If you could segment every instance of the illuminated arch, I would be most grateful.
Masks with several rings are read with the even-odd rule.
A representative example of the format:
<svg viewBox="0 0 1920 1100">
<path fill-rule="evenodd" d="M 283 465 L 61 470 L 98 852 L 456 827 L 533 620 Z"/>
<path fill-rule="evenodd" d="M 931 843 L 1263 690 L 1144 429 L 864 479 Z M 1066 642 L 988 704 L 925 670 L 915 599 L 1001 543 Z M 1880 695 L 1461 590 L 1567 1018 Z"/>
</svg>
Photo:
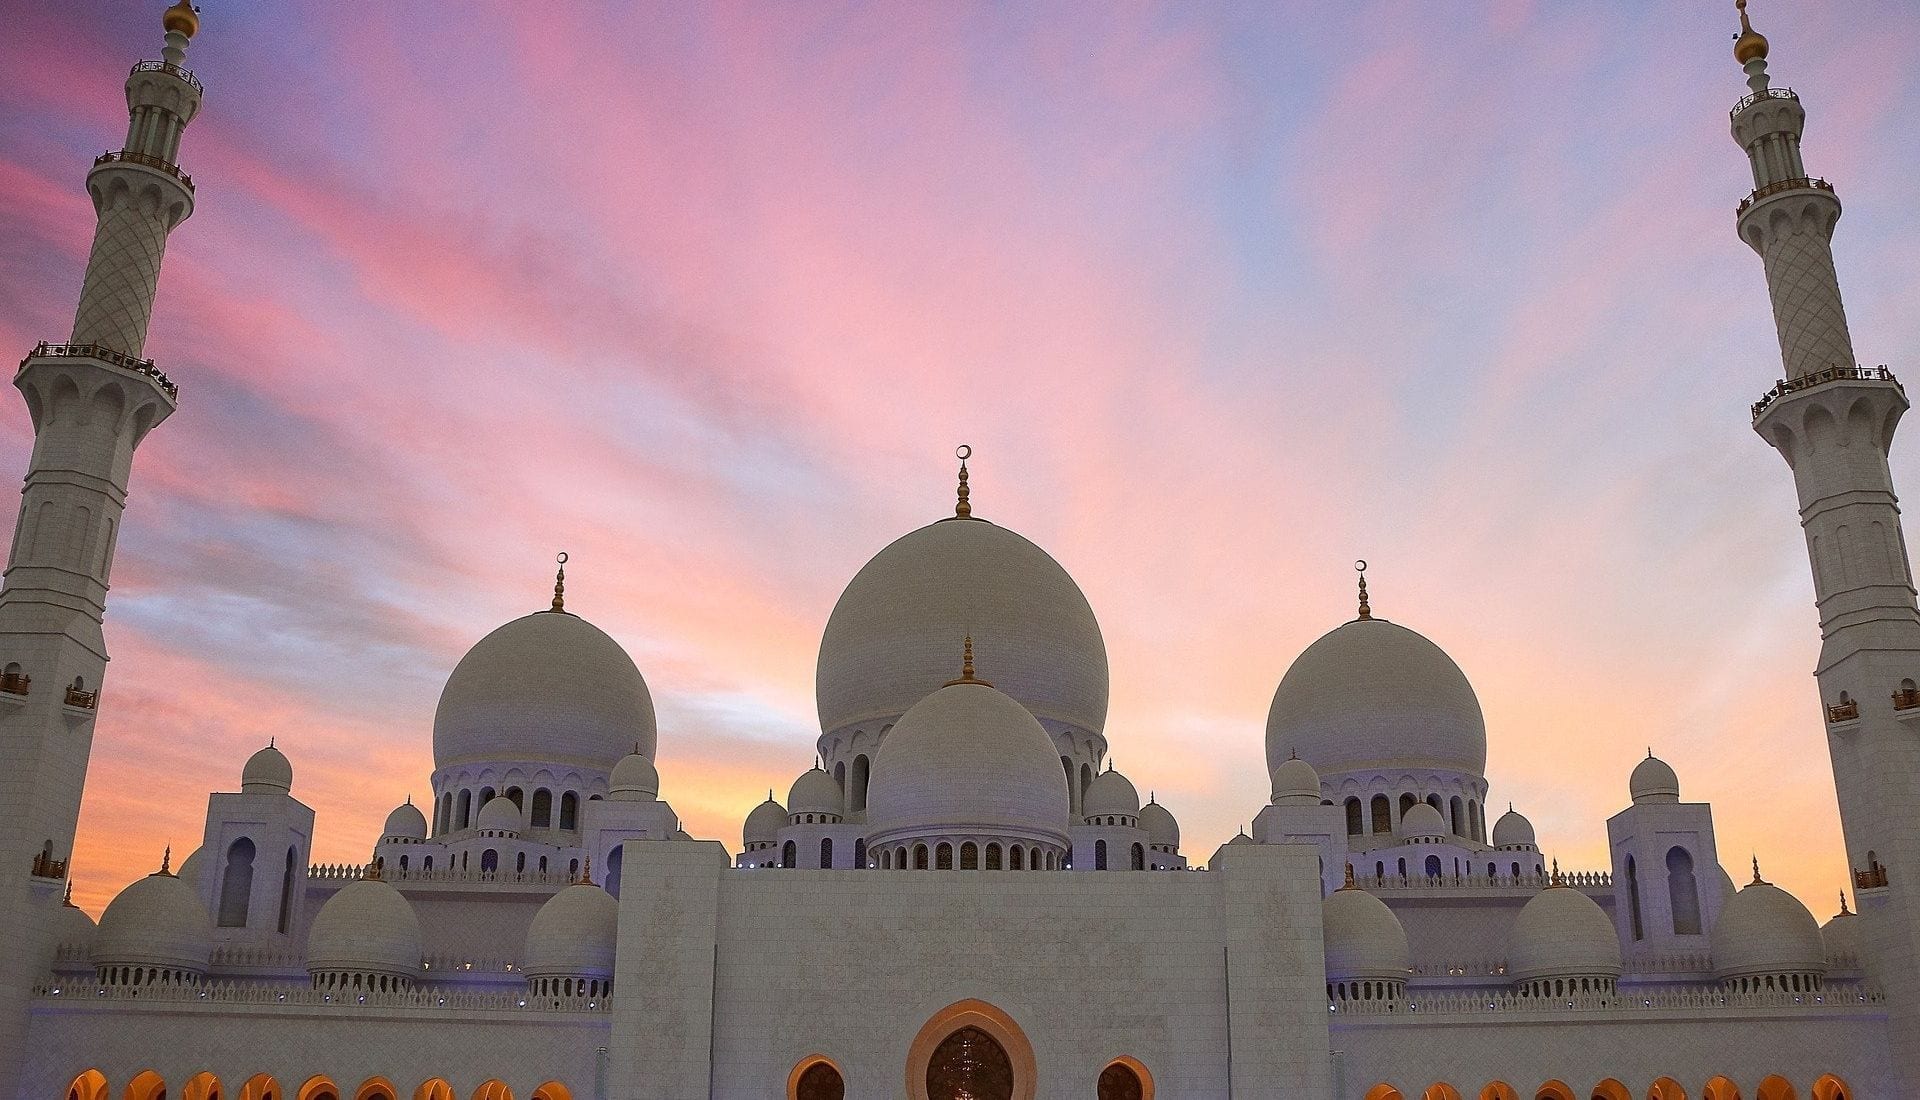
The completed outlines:
<svg viewBox="0 0 1920 1100">
<path fill-rule="evenodd" d="M 1518 1093 L 1509 1085 L 1504 1082 L 1496 1081 L 1486 1085 L 1480 1093 L 1479 1100 L 1519 1100 Z"/>
<path fill-rule="evenodd" d="M 276 1079 L 265 1073 L 250 1077 L 242 1087 L 239 1100 L 281 1100 L 282 1092 Z"/>
<path fill-rule="evenodd" d="M 1591 1095 L 1593 1100 L 1634 1100 L 1632 1094 L 1622 1083 L 1614 1079 L 1610 1078 L 1602 1081 L 1595 1086 Z"/>
<path fill-rule="evenodd" d="M 125 1100 L 166 1100 L 166 1086 L 164 1080 L 152 1070 L 147 1070 L 140 1073 L 129 1082 L 125 1091 Z"/>
<path fill-rule="evenodd" d="M 1661 1077 L 1654 1082 L 1648 1094 L 1648 1100 L 1688 1100 L 1687 1094 L 1683 1086 L 1671 1077 Z"/>
<path fill-rule="evenodd" d="M 1539 1087 L 1535 1095 L 1535 1100 L 1577 1100 L 1570 1087 L 1557 1079 L 1548 1081 Z"/>
<path fill-rule="evenodd" d="M 563 1084 L 557 1081 L 548 1081 L 537 1087 L 532 1094 L 532 1100 L 572 1100 L 571 1091 Z"/>
<path fill-rule="evenodd" d="M 1118 1070 L 1124 1070 L 1132 1075 L 1132 1081 L 1138 1084 L 1137 1094 L 1140 1100 L 1155 1100 L 1155 1086 L 1152 1074 L 1138 1059 L 1124 1055 L 1112 1059 L 1103 1069 L 1097 1083 L 1099 1097 L 1106 1098 L 1115 1084 L 1128 1089 L 1127 1095 L 1132 1095 L 1135 1090 L 1128 1087 L 1131 1083 Z"/>
<path fill-rule="evenodd" d="M 949 1036 L 966 1028 L 977 1028 L 993 1039 L 1006 1054 L 1013 1070 L 1013 1100 L 1036 1100 L 1037 1072 L 1032 1046 L 1019 1025 L 1004 1011 L 984 1001 L 969 999 L 953 1004 L 935 1014 L 920 1030 L 910 1046 L 905 1069 L 908 1100 L 930 1100 L 925 1079 L 935 1051 Z"/>
<path fill-rule="evenodd" d="M 1761 1081 L 1755 1093 L 1756 1100 L 1797 1100 L 1797 1094 L 1790 1082 L 1778 1075 L 1770 1075 Z"/>
<path fill-rule="evenodd" d="M 1403 1094 L 1397 1089 L 1390 1085 L 1383 1083 L 1375 1086 L 1366 1093 L 1363 1100 L 1404 1100 Z"/>
<path fill-rule="evenodd" d="M 1853 1094 L 1844 1081 L 1831 1073 L 1817 1079 L 1811 1089 L 1813 1100 L 1853 1100 Z"/>
<path fill-rule="evenodd" d="M 839 1065 L 824 1055 L 815 1054 L 804 1058 L 795 1064 L 789 1075 L 784 1096 L 789 1100 L 843 1100 L 845 1093 L 845 1074 Z"/>
<path fill-rule="evenodd" d="M 210 1072 L 202 1072 L 188 1079 L 182 1089 L 183 1100 L 222 1100 L 222 1091 L 219 1079 Z"/>
<path fill-rule="evenodd" d="M 1436 1082 L 1428 1087 L 1422 1095 L 1422 1100 L 1463 1100 L 1461 1094 L 1452 1085 L 1442 1082 Z"/>
<path fill-rule="evenodd" d="M 503 1082 L 496 1078 L 487 1080 L 475 1089 L 472 1100 L 513 1100 L 511 1089 Z"/>
<path fill-rule="evenodd" d="M 455 1094 L 449 1082 L 442 1078 L 431 1078 L 421 1083 L 414 1093 L 414 1100 L 455 1100 Z"/>
<path fill-rule="evenodd" d="M 1724 1076 L 1715 1076 L 1706 1083 L 1702 1095 L 1702 1100 L 1741 1100 L 1741 1095 L 1736 1083 Z"/>
<path fill-rule="evenodd" d="M 68 1100 L 108 1100 L 108 1083 L 104 1075 L 97 1069 L 88 1069 L 77 1076 L 70 1084 L 67 1094 Z"/>
<path fill-rule="evenodd" d="M 307 1080 L 300 1088 L 297 1094 L 297 1100 L 340 1100 L 340 1092 L 336 1084 L 329 1078 L 323 1075 L 317 1075 Z"/>
<path fill-rule="evenodd" d="M 355 1100 L 398 1100 L 398 1091 L 391 1081 L 384 1077 L 376 1076 L 368 1079 L 361 1084 L 355 1095 Z"/>
</svg>

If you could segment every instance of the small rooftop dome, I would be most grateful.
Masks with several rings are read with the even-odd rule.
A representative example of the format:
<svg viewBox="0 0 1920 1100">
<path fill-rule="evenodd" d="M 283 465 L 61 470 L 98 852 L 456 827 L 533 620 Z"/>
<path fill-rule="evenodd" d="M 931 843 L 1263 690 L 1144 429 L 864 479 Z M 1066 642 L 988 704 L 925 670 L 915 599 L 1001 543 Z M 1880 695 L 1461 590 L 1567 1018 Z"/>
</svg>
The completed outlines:
<svg viewBox="0 0 1920 1100">
<path fill-rule="evenodd" d="M 345 972 L 393 976 L 410 979 L 419 973 L 424 953 L 421 929 L 412 905 L 390 883 L 370 878 L 351 883 L 334 894 L 315 915 L 309 935 L 307 967 L 310 973 Z"/>
<path fill-rule="evenodd" d="M 1403 815 L 1395 835 L 1402 839 L 1421 837 L 1445 837 L 1450 835 L 1450 828 L 1439 811 L 1429 804 L 1422 801 L 1408 808 Z"/>
<path fill-rule="evenodd" d="M 530 977 L 578 977 L 610 979 L 613 975 L 618 911 L 617 901 L 601 886 L 581 882 L 557 893 L 538 910 L 528 930 L 523 971 Z"/>
<path fill-rule="evenodd" d="M 774 800 L 769 792 L 768 798 L 752 810 L 747 817 L 743 829 L 743 841 L 748 844 L 775 842 L 779 829 L 788 824 L 788 812 Z"/>
<path fill-rule="evenodd" d="M 138 965 L 205 973 L 212 950 L 211 918 L 194 890 L 164 869 L 131 883 L 106 907 L 98 926 L 91 955 L 96 966 Z"/>
<path fill-rule="evenodd" d="M 643 754 L 637 751 L 622 758 L 611 771 L 608 799 L 614 801 L 657 801 L 660 783 L 656 766 Z"/>
<path fill-rule="evenodd" d="M 203 848 L 196 848 L 180 865 L 176 873 L 178 878 L 190 887 L 197 890 L 200 884 L 200 873 L 204 863 Z"/>
<path fill-rule="evenodd" d="M 1083 815 L 1088 818 L 1111 816 L 1137 817 L 1141 810 L 1136 788 L 1125 776 L 1112 768 L 1110 764 L 1107 770 L 1096 775 L 1090 783 L 1083 797 Z"/>
<path fill-rule="evenodd" d="M 797 778 L 790 789 L 787 807 L 788 815 L 813 814 L 839 815 L 842 811 L 842 793 L 839 785 L 830 774 L 823 770 L 816 761 L 815 766 Z"/>
<path fill-rule="evenodd" d="M 98 926 L 85 911 L 73 905 L 69 897 L 65 903 L 57 907 L 52 915 L 51 925 L 53 934 L 52 941 L 56 946 L 76 948 L 91 953 Z"/>
<path fill-rule="evenodd" d="M 1516 917 L 1508 935 L 1508 973 L 1517 983 L 1542 978 L 1618 978 L 1622 971 L 1622 951 L 1612 921 L 1596 903 L 1578 890 L 1557 884 L 1542 890 L 1529 900 Z"/>
<path fill-rule="evenodd" d="M 1531 849 L 1536 846 L 1535 832 L 1529 820 L 1511 808 L 1495 822 L 1491 837 L 1493 845 L 1497 848 L 1520 848 Z"/>
<path fill-rule="evenodd" d="M 475 819 L 475 828 L 483 832 L 517 834 L 521 827 L 521 815 L 519 807 L 510 799 L 503 796 L 497 796 L 484 804 Z"/>
<path fill-rule="evenodd" d="M 424 841 L 428 835 L 428 825 L 422 811 L 409 800 L 389 813 L 383 828 L 383 838 L 411 841 Z"/>
<path fill-rule="evenodd" d="M 1330 894 L 1323 902 L 1323 928 L 1327 977 L 1329 981 L 1368 980 L 1406 981 L 1410 970 L 1409 940 L 1400 921 L 1384 902 L 1363 890 L 1347 886 Z"/>
<path fill-rule="evenodd" d="M 1271 774 L 1272 803 L 1276 805 L 1317 805 L 1321 800 L 1320 777 L 1313 767 L 1303 760 L 1293 757 L 1281 763 Z"/>
<path fill-rule="evenodd" d="M 1162 805 L 1151 799 L 1148 804 L 1140 809 L 1139 827 L 1146 831 L 1150 844 L 1178 849 L 1180 840 L 1179 827 L 1176 818 Z"/>
<path fill-rule="evenodd" d="M 1759 879 L 1757 871 L 1754 881 L 1727 899 L 1709 935 L 1715 972 L 1722 980 L 1792 974 L 1820 974 L 1825 972 L 1826 949 L 1818 925 L 1808 909 L 1789 893 Z"/>
<path fill-rule="evenodd" d="M 1860 922 L 1848 908 L 1845 896 L 1843 892 L 1840 899 L 1842 909 L 1822 927 L 1821 934 L 1829 968 L 1850 970 L 1863 967 L 1860 949 Z"/>
<path fill-rule="evenodd" d="M 1630 795 L 1634 804 L 1679 803 L 1680 789 L 1677 775 L 1670 766 L 1650 753 L 1635 767 L 1630 776 Z"/>
<path fill-rule="evenodd" d="M 291 765 L 286 756 L 271 743 L 252 755 L 243 767 L 241 780 L 243 793 L 290 793 L 293 775 Z"/>
<path fill-rule="evenodd" d="M 1244 826 L 1235 836 L 1229 839 L 1228 844 L 1244 844 L 1253 843 L 1253 839 L 1244 830 Z"/>
</svg>

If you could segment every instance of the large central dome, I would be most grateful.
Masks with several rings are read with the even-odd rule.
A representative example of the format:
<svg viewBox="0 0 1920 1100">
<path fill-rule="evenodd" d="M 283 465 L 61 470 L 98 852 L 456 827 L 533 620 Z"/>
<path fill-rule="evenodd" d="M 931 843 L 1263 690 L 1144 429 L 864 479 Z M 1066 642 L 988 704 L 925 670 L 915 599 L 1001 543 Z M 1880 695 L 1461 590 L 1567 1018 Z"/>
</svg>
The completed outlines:
<svg viewBox="0 0 1920 1100">
<path fill-rule="evenodd" d="M 951 679 L 958 640 L 970 633 L 979 646 L 981 667 L 998 688 L 1045 722 L 1096 733 L 1103 729 L 1108 700 L 1108 664 L 1103 639 L 1091 607 L 1069 574 L 1042 549 L 1014 532 L 980 519 L 952 518 L 912 531 L 886 547 L 862 568 L 842 594 L 825 629 L 817 670 L 817 703 L 824 733 L 867 723 L 889 723 Z"/>
<path fill-rule="evenodd" d="M 1297 658 L 1280 683 L 1271 705 L 1266 736 L 1268 769 L 1276 768 L 1296 753 L 1323 776 L 1350 771 L 1392 769 L 1436 769 L 1483 776 L 1486 759 L 1485 725 L 1477 697 L 1462 671 L 1444 651 L 1419 633 L 1382 619 L 1362 618 L 1344 624 L 1318 639 Z"/>
</svg>

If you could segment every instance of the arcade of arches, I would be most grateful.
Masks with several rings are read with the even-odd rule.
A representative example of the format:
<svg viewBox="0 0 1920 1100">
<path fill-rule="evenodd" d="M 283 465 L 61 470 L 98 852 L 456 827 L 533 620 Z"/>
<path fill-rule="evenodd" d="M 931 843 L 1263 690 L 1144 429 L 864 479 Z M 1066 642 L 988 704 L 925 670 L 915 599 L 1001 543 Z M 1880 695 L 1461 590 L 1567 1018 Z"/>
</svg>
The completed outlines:
<svg viewBox="0 0 1920 1100">
<path fill-rule="evenodd" d="M 324 1075 L 309 1078 L 289 1096 L 273 1076 L 259 1073 L 245 1080 L 236 1095 L 226 1091 L 217 1075 L 204 1071 L 179 1083 L 179 1100 L 236 1100 L 278 1100 L 405 1100 L 409 1096 L 385 1076 L 374 1076 L 349 1090 Z M 107 1077 L 97 1069 L 90 1069 L 76 1076 L 69 1086 L 65 1100 L 117 1100 Z M 171 1100 L 168 1082 L 153 1070 L 146 1070 L 129 1079 L 119 1100 Z M 446 1079 L 430 1078 L 411 1091 L 411 1100 L 461 1100 Z M 476 1086 L 469 1100 L 515 1100 L 515 1092 L 505 1083 L 494 1078 Z M 559 1081 L 547 1081 L 526 1094 L 529 1100 L 574 1100 L 572 1091 Z M 822 1094 L 822 1100 L 840 1100 L 840 1093 Z"/>
<path fill-rule="evenodd" d="M 1467 1094 L 1448 1083 L 1436 1082 L 1417 1094 L 1417 1100 L 1464 1100 L 1473 1095 L 1480 1100 L 1609 1100 L 1642 1100 L 1642 1095 L 1610 1077 L 1595 1084 L 1587 1092 L 1578 1092 L 1562 1080 L 1550 1080 L 1539 1085 L 1532 1093 L 1523 1093 L 1504 1081 L 1488 1082 L 1477 1094 Z M 1697 1095 L 1700 1100 L 1855 1100 L 1855 1092 L 1839 1077 L 1827 1073 L 1811 1083 L 1804 1092 L 1783 1077 L 1771 1074 L 1758 1081 L 1750 1095 L 1743 1092 L 1733 1078 L 1721 1074 L 1706 1081 Z M 1649 1085 L 1643 1100 L 1687 1100 L 1696 1095 L 1674 1077 L 1664 1075 Z M 1384 1082 L 1367 1091 L 1363 1100 L 1409 1100 L 1409 1096 Z"/>
</svg>

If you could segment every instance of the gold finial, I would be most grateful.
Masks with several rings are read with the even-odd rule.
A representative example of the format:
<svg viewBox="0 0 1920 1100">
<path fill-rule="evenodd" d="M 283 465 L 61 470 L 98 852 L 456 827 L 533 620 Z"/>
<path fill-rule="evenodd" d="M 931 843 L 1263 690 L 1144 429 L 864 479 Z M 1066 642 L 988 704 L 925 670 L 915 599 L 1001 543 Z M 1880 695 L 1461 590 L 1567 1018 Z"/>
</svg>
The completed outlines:
<svg viewBox="0 0 1920 1100">
<path fill-rule="evenodd" d="M 963 444 L 956 448 L 955 455 L 960 461 L 958 476 L 957 499 L 954 518 L 971 518 L 971 508 L 969 500 L 969 474 L 967 464 L 972 452 L 970 445 Z"/>
<path fill-rule="evenodd" d="M 948 682 L 945 686 L 952 686 L 964 684 L 972 684 L 982 686 L 993 686 L 988 682 L 977 678 L 975 674 L 972 639 L 969 633 L 963 640 L 963 665 L 960 677 Z"/>
<path fill-rule="evenodd" d="M 1353 865 L 1350 861 L 1345 864 L 1344 879 L 1344 883 L 1340 890 L 1350 890 L 1357 889 L 1356 879 Z"/>
<path fill-rule="evenodd" d="M 1845 917 L 1853 915 L 1849 910 L 1847 897 L 1844 890 L 1841 890 L 1839 894 L 1841 910 L 1837 917 Z M 71 892 L 71 884 L 69 884 L 69 896 Z"/>
<path fill-rule="evenodd" d="M 380 859 L 377 855 L 370 858 L 369 862 L 363 867 L 363 880 L 378 881 L 382 879 L 382 868 Z"/>
<path fill-rule="evenodd" d="M 1741 33 L 1737 36 L 1734 46 L 1734 57 L 1743 66 L 1754 60 L 1766 60 L 1769 49 L 1768 40 L 1751 26 L 1747 12 L 1747 0 L 1735 0 L 1735 5 L 1740 17 Z"/>
<path fill-rule="evenodd" d="M 73 883 L 70 877 L 66 883 L 63 905 L 66 907 L 77 908 L 72 901 Z M 1844 892 L 1842 898 L 1844 909 Z"/>
<path fill-rule="evenodd" d="M 553 612 L 564 613 L 564 567 L 570 556 L 563 550 L 556 555 L 557 568 L 553 599 L 550 610 Z"/>
<path fill-rule="evenodd" d="M 163 12 L 163 27 L 168 33 L 176 32 L 189 39 L 196 35 L 199 25 L 199 20 L 197 11 L 188 0 L 180 0 Z"/>
<path fill-rule="evenodd" d="M 584 862 L 580 877 L 576 882 L 580 885 L 594 885 L 591 875 L 591 858 L 589 855 Z"/>
<path fill-rule="evenodd" d="M 1354 567 L 1359 574 L 1358 587 L 1358 620 L 1368 620 L 1372 619 L 1368 597 L 1367 585 L 1364 574 L 1369 564 L 1364 560 L 1356 560 Z"/>
<path fill-rule="evenodd" d="M 1557 857 L 1552 862 L 1552 868 L 1550 882 L 1550 887 L 1564 887 L 1565 885 L 1561 871 L 1558 865 Z"/>
<path fill-rule="evenodd" d="M 170 867 L 171 847 L 167 845 L 163 853 L 163 859 L 161 867 L 158 873 L 164 875 L 171 876 L 172 872 Z"/>
<path fill-rule="evenodd" d="M 1756 853 L 1752 858 L 1753 879 L 1750 885 L 1768 884 L 1762 877 Z"/>
</svg>

